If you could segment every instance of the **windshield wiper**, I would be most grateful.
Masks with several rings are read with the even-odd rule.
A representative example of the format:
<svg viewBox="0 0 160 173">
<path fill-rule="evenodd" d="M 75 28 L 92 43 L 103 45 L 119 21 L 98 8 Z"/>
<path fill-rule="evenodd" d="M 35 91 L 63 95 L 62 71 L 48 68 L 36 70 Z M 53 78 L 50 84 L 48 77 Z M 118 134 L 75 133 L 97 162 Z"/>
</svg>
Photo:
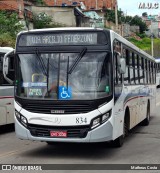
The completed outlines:
<svg viewBox="0 0 160 173">
<path fill-rule="evenodd" d="M 67 64 L 67 90 L 68 88 L 68 81 L 69 75 L 68 77 L 69 71 L 69 57 L 68 55 Z"/>
<path fill-rule="evenodd" d="M 47 63 L 47 67 L 46 67 L 42 58 L 39 54 L 39 52 L 40 51 L 36 50 L 36 53 L 35 53 L 37 57 L 39 62 L 42 69 L 42 73 L 47 77 L 47 82 L 46 80 L 47 84 L 47 95 L 49 93 L 48 89 L 49 89 L 48 83 L 49 79 L 49 57 Z"/>
<path fill-rule="evenodd" d="M 42 69 L 43 74 L 47 76 L 47 71 L 46 67 L 42 58 L 39 54 L 39 51 L 37 49 L 35 53 L 37 57 L 39 62 L 40 62 L 40 65 Z"/>
<path fill-rule="evenodd" d="M 68 74 L 71 74 L 78 64 L 79 62 L 83 57 L 87 51 L 87 50 L 86 46 L 85 48 L 83 48 L 81 52 L 79 54 L 76 59 L 70 67 L 68 71 Z"/>
</svg>

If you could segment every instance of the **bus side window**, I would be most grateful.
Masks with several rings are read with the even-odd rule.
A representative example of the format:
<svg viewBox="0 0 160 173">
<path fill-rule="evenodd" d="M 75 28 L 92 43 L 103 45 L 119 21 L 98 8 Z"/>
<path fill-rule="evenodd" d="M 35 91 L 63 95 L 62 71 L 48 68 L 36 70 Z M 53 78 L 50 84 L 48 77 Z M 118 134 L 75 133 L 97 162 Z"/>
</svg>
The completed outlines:
<svg viewBox="0 0 160 173">
<path fill-rule="evenodd" d="M 150 80 L 149 77 L 149 62 L 146 58 L 146 72 L 147 80 L 147 84 L 151 83 L 148 81 Z"/>
<path fill-rule="evenodd" d="M 115 73 L 114 77 L 115 85 L 114 91 L 115 97 L 115 101 L 118 99 L 122 91 L 122 74 L 119 73 L 118 66 L 118 62 L 117 53 L 118 51 L 121 55 L 121 46 L 122 46 L 120 42 L 116 41 L 114 43 L 114 49 L 113 47 L 114 56 L 113 54 L 114 60 L 114 69 Z"/>
<path fill-rule="evenodd" d="M 144 68 L 145 80 L 145 84 L 149 83 L 148 82 L 148 78 L 147 65 L 147 61 L 148 60 L 144 59 Z"/>
<path fill-rule="evenodd" d="M 134 55 L 131 51 L 129 54 L 129 62 L 130 74 L 130 78 L 131 84 L 134 84 L 135 83 L 134 76 L 134 72 L 133 59 L 133 55 Z"/>
<path fill-rule="evenodd" d="M 0 85 L 3 85 L 4 78 L 3 77 L 3 60 L 4 54 L 1 53 L 0 56 Z"/>
<path fill-rule="evenodd" d="M 138 72 L 139 74 L 138 69 L 138 55 L 136 54 L 134 54 L 134 74 L 135 80 L 135 84 L 139 84 L 139 77 Z"/>
<path fill-rule="evenodd" d="M 114 44 L 114 60 L 115 74 L 115 84 L 120 85 L 122 84 L 122 74 L 119 74 L 118 67 L 118 61 L 117 57 L 116 52 L 119 52 L 121 55 L 121 43 L 117 41 L 115 41 Z"/>
<path fill-rule="evenodd" d="M 151 74 L 152 84 L 156 83 L 154 81 L 154 64 L 155 63 L 151 62 Z"/>
<path fill-rule="evenodd" d="M 151 72 L 152 74 L 151 67 L 151 61 L 149 61 L 149 83 L 152 84 L 152 75 Z"/>
<path fill-rule="evenodd" d="M 125 58 L 126 62 L 126 73 L 124 75 L 124 84 L 129 84 L 130 83 L 129 76 L 129 60 L 128 62 L 129 58 L 128 54 L 129 56 L 129 51 L 128 50 L 124 48 L 123 51 L 123 58 Z"/>
<path fill-rule="evenodd" d="M 155 62 L 154 65 L 154 80 L 156 84 L 156 69 L 157 67 Z"/>
<path fill-rule="evenodd" d="M 139 74 L 140 84 L 143 84 L 145 79 L 144 78 L 144 69 L 143 58 L 141 57 L 139 57 Z"/>
</svg>

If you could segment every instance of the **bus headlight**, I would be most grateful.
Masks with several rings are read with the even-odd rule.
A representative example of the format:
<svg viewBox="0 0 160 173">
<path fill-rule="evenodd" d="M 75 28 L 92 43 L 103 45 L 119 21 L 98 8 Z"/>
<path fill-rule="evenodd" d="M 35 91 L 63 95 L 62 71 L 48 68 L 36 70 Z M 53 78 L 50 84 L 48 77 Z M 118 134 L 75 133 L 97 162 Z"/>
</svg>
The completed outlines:
<svg viewBox="0 0 160 173">
<path fill-rule="evenodd" d="M 27 119 L 23 116 L 21 114 L 21 122 L 26 128 L 27 126 Z"/>
<path fill-rule="evenodd" d="M 16 111 L 15 110 L 15 115 L 18 120 L 20 121 L 20 114 Z"/>
<path fill-rule="evenodd" d="M 105 122 L 107 119 L 108 121 L 108 119 L 110 116 L 110 112 L 105 113 L 107 114 L 102 115 L 102 122 Z"/>
<path fill-rule="evenodd" d="M 23 126 L 27 127 L 28 122 L 26 118 L 17 111 L 15 109 L 15 115 L 17 119 Z"/>
<path fill-rule="evenodd" d="M 93 129 L 97 127 L 105 122 L 110 118 L 111 114 L 111 110 L 106 113 L 95 118 L 91 121 L 91 129 Z"/>
<path fill-rule="evenodd" d="M 100 117 L 95 119 L 94 119 L 92 123 L 92 127 L 90 128 L 94 128 L 99 125 L 100 125 Z"/>
</svg>

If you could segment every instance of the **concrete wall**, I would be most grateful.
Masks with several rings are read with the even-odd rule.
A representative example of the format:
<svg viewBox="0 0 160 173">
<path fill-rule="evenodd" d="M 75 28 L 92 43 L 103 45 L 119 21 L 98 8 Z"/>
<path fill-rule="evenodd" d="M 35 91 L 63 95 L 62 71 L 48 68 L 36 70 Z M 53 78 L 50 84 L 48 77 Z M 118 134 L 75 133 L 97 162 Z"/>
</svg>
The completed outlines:
<svg viewBox="0 0 160 173">
<path fill-rule="evenodd" d="M 155 37 L 159 37 L 158 25 L 158 21 L 156 22 L 152 22 L 152 28 L 151 25 L 149 26 L 148 27 L 149 30 L 145 32 L 148 36 L 151 36 L 151 33 L 153 33 Z"/>
<path fill-rule="evenodd" d="M 115 23 L 114 23 L 110 21 L 105 21 L 105 23 L 106 27 L 107 27 L 119 33 L 121 36 L 126 37 L 130 37 L 132 33 L 137 33 L 135 32 L 139 33 L 139 26 L 131 26 L 128 24 L 124 24 L 118 25 L 118 31 L 116 31 L 116 27 Z"/>
<path fill-rule="evenodd" d="M 42 7 L 32 6 L 32 10 L 33 14 L 45 13 L 50 16 L 52 16 L 53 22 L 61 24 L 65 26 L 76 26 L 76 20 L 74 14 L 74 8 L 72 7 Z"/>
<path fill-rule="evenodd" d="M 140 27 L 135 25 L 131 26 L 130 27 L 131 32 L 138 33 L 140 32 Z"/>
</svg>

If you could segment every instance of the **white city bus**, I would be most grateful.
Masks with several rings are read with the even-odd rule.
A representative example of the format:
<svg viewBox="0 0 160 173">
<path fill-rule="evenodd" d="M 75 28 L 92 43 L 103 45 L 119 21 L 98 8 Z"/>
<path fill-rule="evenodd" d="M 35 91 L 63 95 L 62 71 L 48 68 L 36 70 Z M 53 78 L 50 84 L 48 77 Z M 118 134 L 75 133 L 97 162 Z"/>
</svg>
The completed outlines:
<svg viewBox="0 0 160 173">
<path fill-rule="evenodd" d="M 49 144 L 56 142 L 99 142 L 112 141 L 115 146 L 122 146 L 125 137 L 128 133 L 128 131 L 141 122 L 145 125 L 149 125 L 150 115 L 154 113 L 155 107 L 156 79 L 155 62 L 154 58 L 138 48 L 122 37 L 111 30 L 98 29 L 92 28 L 58 28 L 50 29 L 32 30 L 19 33 L 17 38 L 15 54 L 16 71 L 15 94 L 15 123 L 16 135 L 21 139 L 45 141 Z M 6 70 L 4 72 L 5 79 L 7 72 L 7 63 L 8 59 L 6 56 L 5 63 Z"/>
<path fill-rule="evenodd" d="M 3 60 L 6 53 L 8 53 L 14 49 L 10 47 L 0 47 L 0 126 L 3 125 L 10 124 L 14 123 L 14 86 L 4 79 L 3 74 Z M 14 72 L 13 59 L 12 57 L 12 62 L 10 62 L 10 71 L 8 73 L 9 76 L 13 81 L 14 77 Z"/>
</svg>

